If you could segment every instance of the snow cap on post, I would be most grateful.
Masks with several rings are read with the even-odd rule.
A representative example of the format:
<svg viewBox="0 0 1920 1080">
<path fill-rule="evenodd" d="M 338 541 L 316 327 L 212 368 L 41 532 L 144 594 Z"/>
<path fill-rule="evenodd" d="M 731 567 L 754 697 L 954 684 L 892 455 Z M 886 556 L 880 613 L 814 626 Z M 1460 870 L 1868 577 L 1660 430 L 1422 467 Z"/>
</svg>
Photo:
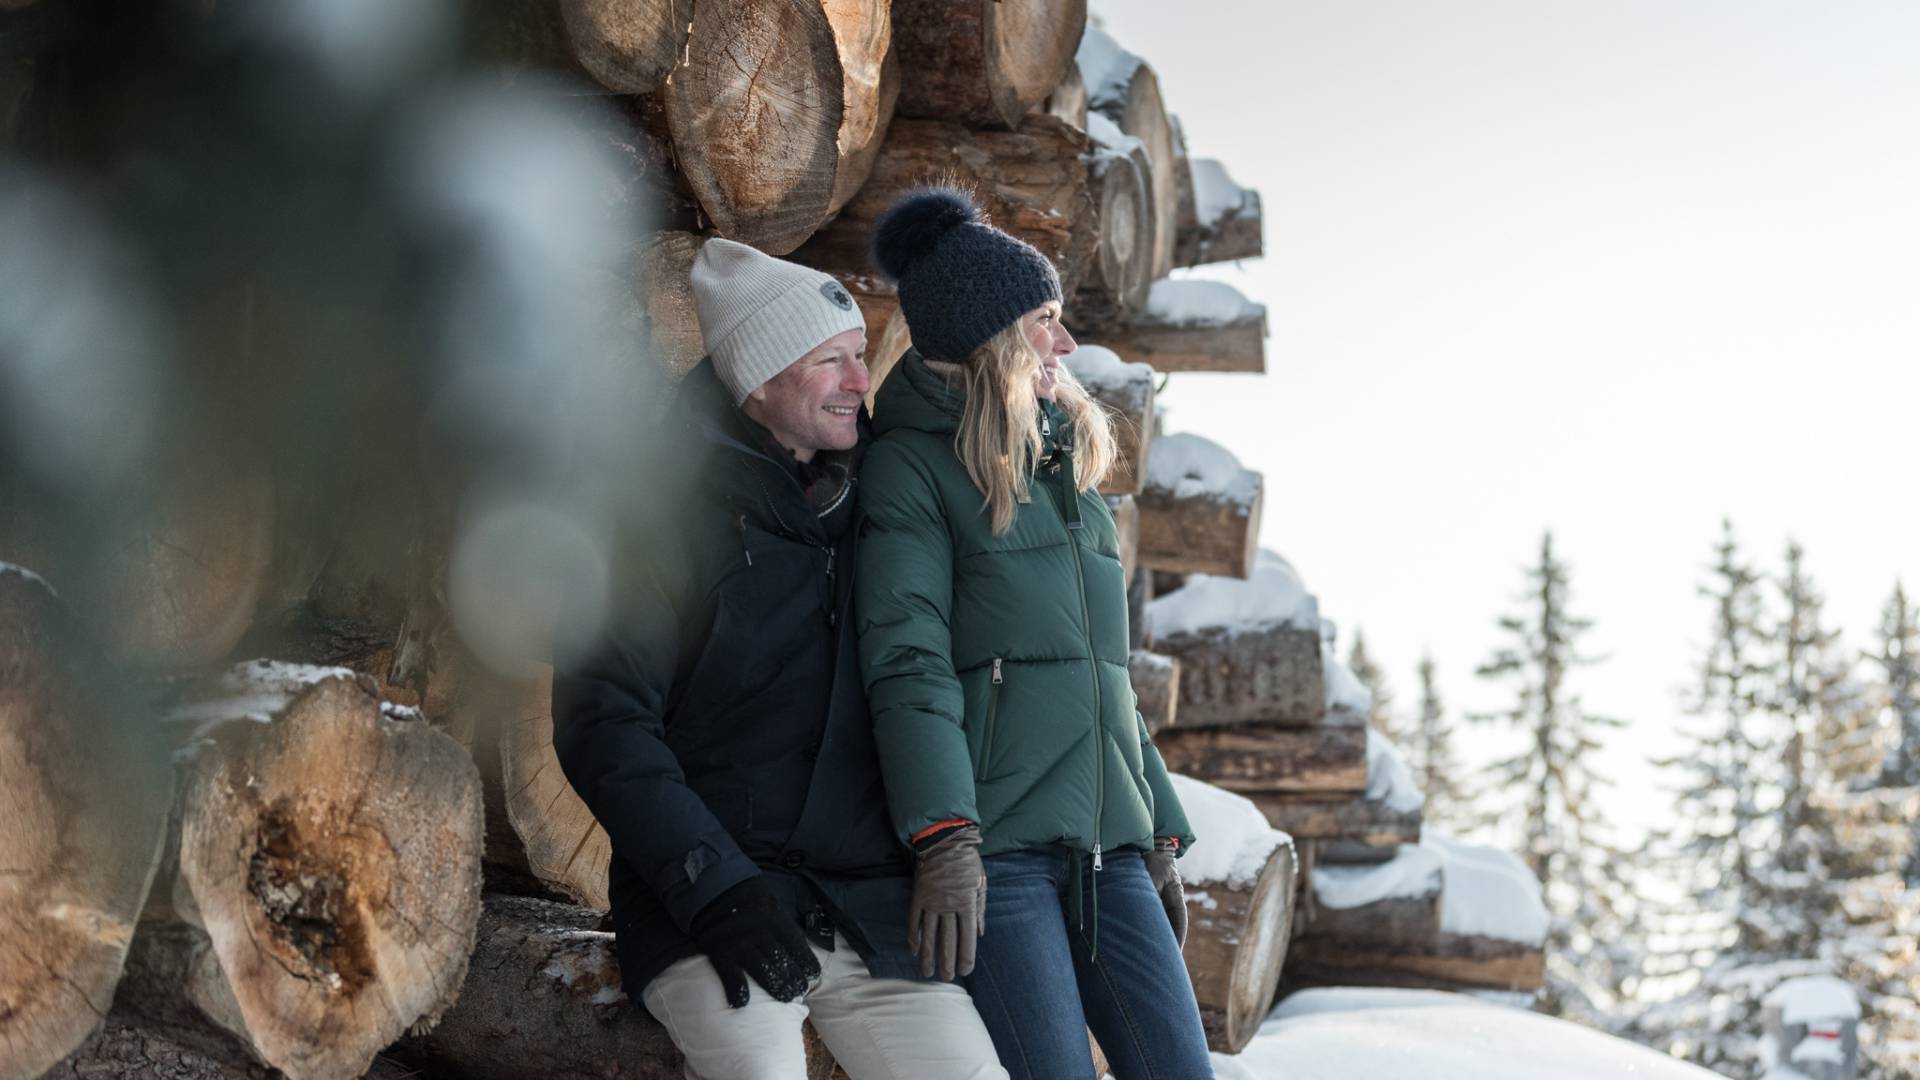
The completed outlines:
<svg viewBox="0 0 1920 1080">
<path fill-rule="evenodd" d="M 1035 248 L 987 223 L 970 197 L 953 188 L 935 187 L 910 192 L 880 216 L 873 234 L 873 260 L 884 276 L 896 284 L 899 301 L 915 346 L 926 358 L 963 363 L 983 344 L 1033 309 L 1063 297 L 1054 266 Z"/>
</svg>

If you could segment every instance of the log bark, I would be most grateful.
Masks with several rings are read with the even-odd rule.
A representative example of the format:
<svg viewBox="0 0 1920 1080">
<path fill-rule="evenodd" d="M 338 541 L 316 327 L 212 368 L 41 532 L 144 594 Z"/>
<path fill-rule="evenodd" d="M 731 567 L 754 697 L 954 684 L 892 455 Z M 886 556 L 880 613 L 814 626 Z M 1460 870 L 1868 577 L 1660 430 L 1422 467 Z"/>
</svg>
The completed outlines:
<svg viewBox="0 0 1920 1080">
<path fill-rule="evenodd" d="M 1288 976 L 1330 984 L 1458 990 L 1538 991 L 1544 984 L 1544 951 L 1537 947 L 1496 939 L 1443 933 L 1419 946 L 1400 945 L 1388 949 L 1359 947 L 1332 939 L 1303 937 L 1294 942 Z"/>
<path fill-rule="evenodd" d="M 1231 179 L 1220 162 L 1209 158 L 1190 161 L 1191 182 L 1194 193 L 1194 219 L 1177 227 L 1175 263 L 1182 267 L 1260 257 L 1263 253 L 1263 217 L 1260 197 L 1257 191 L 1241 187 Z"/>
<path fill-rule="evenodd" d="M 1430 891 L 1380 899 L 1371 903 L 1343 908 L 1330 906 L 1322 900 L 1317 902 L 1307 921 L 1306 935 L 1343 945 L 1371 949 L 1420 949 L 1431 945 L 1441 933 L 1441 890 L 1436 879 Z"/>
<path fill-rule="evenodd" d="M 1418 843 L 1422 824 L 1422 812 L 1401 813 L 1392 809 L 1382 802 L 1363 798 L 1330 799 L 1264 792 L 1246 793 L 1273 826 L 1289 833 L 1299 840 L 1345 841 L 1379 847 L 1390 857 L 1397 845 Z"/>
<path fill-rule="evenodd" d="M 770 0 L 761 4 L 696 4 L 685 62 L 660 91 L 679 169 L 718 233 L 778 256 L 792 252 L 828 218 L 849 157 L 839 143 L 846 118 L 845 79 L 834 30 L 819 0 Z"/>
<path fill-rule="evenodd" d="M 1188 889 L 1189 934 L 1183 952 L 1211 1049 L 1236 1054 L 1247 1045 L 1270 1010 L 1289 951 L 1297 873 L 1294 847 L 1288 842 L 1274 848 L 1257 876 L 1250 883 L 1194 882 Z"/>
<path fill-rule="evenodd" d="M 1096 143 L 1090 165 L 1100 211 L 1099 240 L 1083 274 L 1071 283 L 1062 280 L 1066 297 L 1065 322 L 1082 337 L 1106 327 L 1123 324 L 1145 305 L 1153 279 L 1152 246 L 1156 213 L 1150 183 L 1150 167 L 1143 147 L 1136 143 L 1129 148 L 1116 150 Z"/>
<path fill-rule="evenodd" d="M 566 1080 L 643 1080 L 680 1075 L 682 1059 L 664 1029 L 622 992 L 613 935 L 600 929 L 600 916 L 586 909 L 549 901 L 489 895 L 485 900 L 474 957 L 458 1002 L 432 1031 L 412 1037 L 399 1050 L 404 1060 L 471 1080 L 518 1080 L 529 1075 Z M 817 1039 L 809 1039 L 809 1077 L 825 1080 L 834 1064 Z"/>
<path fill-rule="evenodd" d="M 1162 99 L 1158 78 L 1151 66 L 1131 54 L 1124 54 L 1118 65 L 1096 84 L 1089 85 L 1089 110 L 1107 117 L 1125 134 L 1139 140 L 1146 152 L 1147 180 L 1154 207 L 1150 266 L 1152 279 L 1164 278 L 1173 269 L 1177 219 L 1176 142 L 1174 128 Z"/>
<path fill-rule="evenodd" d="M 1015 128 L 1026 114 L 1045 100 L 1062 79 L 1080 43 L 1087 16 L 1086 0 L 896 0 L 894 7 L 895 46 L 910 77 L 902 88 L 899 109 L 904 116 L 953 120 L 975 127 Z"/>
<path fill-rule="evenodd" d="M 254 1059 L 294 1078 L 358 1076 L 377 1053 L 415 1024 L 432 1024 L 452 1001 L 465 975 L 479 911 L 481 819 L 479 777 L 457 743 L 422 722 L 387 718 L 372 683 L 346 672 L 260 663 L 242 665 L 177 708 L 170 718 L 196 730 L 181 753 L 177 843 L 165 890 L 157 890 L 138 933 L 130 978 L 117 1002 L 142 1020 L 198 1042 L 229 1038 Z"/>
<path fill-rule="evenodd" d="M 1053 262 L 1067 291 L 1080 276 L 1107 225 L 1085 154 L 1090 145 L 1083 133 L 1052 117 L 1036 114 L 1011 131 L 977 130 L 949 121 L 900 119 L 892 125 L 866 182 L 835 219 L 794 253 L 793 260 L 834 273 L 872 274 L 869 250 L 874 222 L 904 194 L 933 183 L 953 183 L 970 190 L 994 225 L 1033 245 Z"/>
<path fill-rule="evenodd" d="M 1152 649 L 1154 640 L 1148 606 L 1153 598 L 1153 572 L 1141 566 L 1136 567 L 1128 582 L 1129 650 Z"/>
<path fill-rule="evenodd" d="M 1197 208 L 1194 175 L 1183 125 L 1177 115 L 1168 114 L 1172 131 L 1174 155 L 1174 202 L 1172 212 L 1174 220 L 1174 266 L 1192 265 L 1180 262 L 1182 236 L 1188 235 L 1197 225 Z"/>
<path fill-rule="evenodd" d="M 1267 724 L 1247 724 L 1238 726 L 1191 729 L 1177 726 L 1157 734 L 1155 741 L 1170 771 L 1184 774 L 1235 792 L 1359 792 L 1365 789 L 1365 727 L 1322 726 L 1305 728 Z"/>
<path fill-rule="evenodd" d="M 1095 345 L 1083 345 L 1066 359 L 1067 366 L 1077 382 L 1106 409 L 1110 417 L 1117 450 L 1115 466 L 1100 484 L 1100 492 L 1109 496 L 1138 494 L 1144 482 L 1149 451 L 1156 391 L 1154 370 L 1144 365 L 1122 363 L 1111 351 Z"/>
<path fill-rule="evenodd" d="M 1183 668 L 1180 709 L 1180 725 L 1186 728 L 1259 722 L 1302 726 L 1315 724 L 1327 716 L 1324 663 L 1319 628 L 1271 625 L 1170 635 L 1156 640 L 1155 650 L 1180 658 Z"/>
<path fill-rule="evenodd" d="M 1133 650 L 1129 655 L 1129 671 L 1131 683 L 1137 699 L 1137 707 L 1147 726 L 1149 733 L 1155 735 L 1176 723 L 1181 668 L 1179 662 L 1172 657 L 1142 650 Z"/>
<path fill-rule="evenodd" d="M 586 72 L 608 89 L 621 94 L 648 94 L 659 88 L 680 61 L 688 43 L 688 29 L 692 19 L 693 0 L 560 0 L 559 8 L 574 58 Z"/>
<path fill-rule="evenodd" d="M 81 1045 L 98 1024 L 120 981 L 134 926 L 160 864 L 171 783 L 164 748 L 154 737 L 153 725 L 44 581 L 0 563 L 0 790 L 7 823 L 0 830 L 0 1027 L 0 1078 L 36 1077 Z"/>
<path fill-rule="evenodd" d="M 1199 371 L 1257 373 L 1265 372 L 1266 309 L 1248 300 L 1230 285 L 1214 282 L 1186 280 L 1154 282 L 1144 307 L 1125 325 L 1101 330 L 1098 339 L 1125 360 L 1150 364 L 1159 372 Z"/>
<path fill-rule="evenodd" d="M 1208 492 L 1184 493 L 1179 485 L 1155 483 L 1150 455 L 1148 480 L 1136 497 L 1141 513 L 1140 563 L 1152 569 L 1188 573 L 1206 573 L 1243 579 L 1251 576 L 1256 554 L 1263 499 L 1261 474 L 1243 469 L 1243 487 L 1252 487 L 1250 501 Z"/>
</svg>

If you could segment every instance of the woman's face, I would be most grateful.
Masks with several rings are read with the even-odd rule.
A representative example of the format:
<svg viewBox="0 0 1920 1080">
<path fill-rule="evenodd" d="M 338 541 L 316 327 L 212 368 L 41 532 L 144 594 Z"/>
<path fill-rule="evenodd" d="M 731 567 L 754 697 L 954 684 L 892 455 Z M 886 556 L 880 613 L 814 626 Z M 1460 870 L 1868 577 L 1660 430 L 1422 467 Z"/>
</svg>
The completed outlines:
<svg viewBox="0 0 1920 1080">
<path fill-rule="evenodd" d="M 1061 306 L 1058 301 L 1051 301 L 1026 314 L 1022 319 L 1022 329 L 1029 343 L 1040 358 L 1039 370 L 1036 375 L 1036 395 L 1043 400 L 1053 400 L 1058 383 L 1060 359 L 1075 350 L 1076 344 L 1060 320 Z"/>
</svg>

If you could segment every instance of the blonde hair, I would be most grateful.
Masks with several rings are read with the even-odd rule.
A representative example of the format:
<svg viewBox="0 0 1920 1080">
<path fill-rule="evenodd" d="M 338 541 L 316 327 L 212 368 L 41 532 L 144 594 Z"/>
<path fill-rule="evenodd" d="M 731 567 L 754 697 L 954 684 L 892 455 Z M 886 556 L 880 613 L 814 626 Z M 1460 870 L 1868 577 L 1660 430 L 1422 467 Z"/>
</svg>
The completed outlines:
<svg viewBox="0 0 1920 1080">
<path fill-rule="evenodd" d="M 927 362 L 963 395 L 963 412 L 955 438 L 955 451 L 975 486 L 982 492 L 994 536 L 1003 535 L 1012 528 L 1018 505 L 1031 500 L 1030 482 L 1044 447 L 1039 429 L 1039 401 L 1034 382 L 1041 360 L 1024 334 L 1021 320 L 1010 325 L 978 348 L 965 364 Z M 1075 490 L 1084 491 L 1098 484 L 1115 463 L 1116 451 L 1108 410 L 1096 403 L 1062 363 L 1053 400 L 1071 423 Z"/>
</svg>

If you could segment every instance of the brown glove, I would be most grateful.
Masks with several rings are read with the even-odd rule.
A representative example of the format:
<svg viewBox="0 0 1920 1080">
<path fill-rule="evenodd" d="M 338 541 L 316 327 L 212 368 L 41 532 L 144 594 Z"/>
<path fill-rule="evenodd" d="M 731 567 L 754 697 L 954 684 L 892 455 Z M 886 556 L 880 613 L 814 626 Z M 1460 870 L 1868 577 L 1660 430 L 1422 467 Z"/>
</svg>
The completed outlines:
<svg viewBox="0 0 1920 1080">
<path fill-rule="evenodd" d="M 1177 845 L 1167 838 L 1158 838 L 1152 851 L 1145 854 L 1144 861 L 1155 891 L 1159 896 L 1173 930 L 1177 943 L 1183 947 L 1188 931 L 1188 916 L 1182 884 L 1176 864 Z"/>
<path fill-rule="evenodd" d="M 918 957 L 923 978 L 937 974 L 946 981 L 971 973 L 975 964 L 977 938 L 984 930 L 986 879 L 980 854 L 981 834 L 979 826 L 970 824 L 949 828 L 917 854 L 908 926 L 908 944 Z"/>
</svg>

